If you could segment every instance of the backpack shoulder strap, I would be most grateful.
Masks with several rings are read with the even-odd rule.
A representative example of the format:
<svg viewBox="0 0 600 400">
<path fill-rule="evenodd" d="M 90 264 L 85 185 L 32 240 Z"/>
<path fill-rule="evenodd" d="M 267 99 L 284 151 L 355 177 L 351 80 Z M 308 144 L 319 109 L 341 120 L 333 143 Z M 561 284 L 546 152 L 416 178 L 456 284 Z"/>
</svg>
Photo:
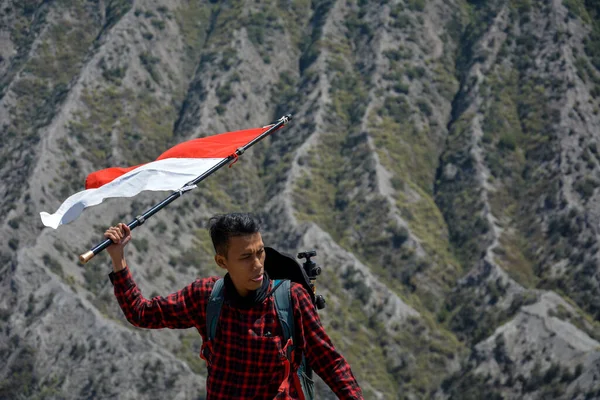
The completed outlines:
<svg viewBox="0 0 600 400">
<path fill-rule="evenodd" d="M 207 306 L 206 320 L 207 330 L 207 337 L 208 341 L 213 340 L 216 335 L 217 327 L 219 319 L 224 298 L 223 289 L 224 283 L 224 279 L 222 278 L 215 282 L 211 293 L 209 299 Z"/>
<path fill-rule="evenodd" d="M 290 280 L 275 280 L 273 283 L 274 297 L 276 310 L 281 324 L 285 343 L 291 338 L 292 340 L 292 345 L 288 347 L 287 356 L 288 360 L 291 360 L 295 345 L 295 325 L 291 297 L 291 284 Z M 307 362 L 305 355 L 303 354 L 298 370 L 294 374 L 294 383 L 301 399 L 310 400 L 314 400 L 314 381 L 312 381 L 312 371 Z M 282 286 L 281 290 L 278 286 Z"/>
<path fill-rule="evenodd" d="M 291 302 L 291 284 L 289 280 L 274 280 L 273 286 L 276 288 L 274 292 L 274 297 L 276 309 L 282 327 L 284 338 L 284 344 L 291 338 L 294 344 L 294 335 L 295 329 L 293 312 Z"/>
</svg>

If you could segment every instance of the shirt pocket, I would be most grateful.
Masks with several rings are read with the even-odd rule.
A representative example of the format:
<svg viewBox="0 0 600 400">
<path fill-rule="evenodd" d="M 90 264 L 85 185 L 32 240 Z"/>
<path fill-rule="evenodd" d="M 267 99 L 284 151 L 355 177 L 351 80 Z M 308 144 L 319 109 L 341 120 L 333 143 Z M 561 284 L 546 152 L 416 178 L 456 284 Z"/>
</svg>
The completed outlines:
<svg viewBox="0 0 600 400">
<path fill-rule="evenodd" d="M 253 336 L 248 337 L 248 350 L 247 359 L 250 364 L 259 371 L 269 371 L 274 372 L 273 369 L 278 367 L 282 367 L 286 359 L 282 345 L 282 341 L 281 337 Z"/>
</svg>

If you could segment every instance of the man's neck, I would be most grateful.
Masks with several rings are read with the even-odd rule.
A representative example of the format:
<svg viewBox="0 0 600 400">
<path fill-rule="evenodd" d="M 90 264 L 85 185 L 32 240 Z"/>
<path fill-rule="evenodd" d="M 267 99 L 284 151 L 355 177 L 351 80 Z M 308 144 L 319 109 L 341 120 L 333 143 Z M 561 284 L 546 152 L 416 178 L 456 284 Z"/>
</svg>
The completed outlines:
<svg viewBox="0 0 600 400">
<path fill-rule="evenodd" d="M 255 305 L 263 302 L 267 294 L 270 282 L 266 273 L 263 283 L 259 289 L 254 291 L 244 290 L 245 295 L 242 295 L 235 285 L 228 273 L 225 277 L 226 299 L 232 306 L 240 308 L 249 308 Z"/>
</svg>

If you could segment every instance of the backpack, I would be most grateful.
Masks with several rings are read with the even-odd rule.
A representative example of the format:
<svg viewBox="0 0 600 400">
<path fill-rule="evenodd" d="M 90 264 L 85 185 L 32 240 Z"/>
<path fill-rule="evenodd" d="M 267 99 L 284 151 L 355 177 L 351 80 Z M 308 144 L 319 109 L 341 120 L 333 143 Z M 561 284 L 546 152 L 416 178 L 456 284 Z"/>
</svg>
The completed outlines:
<svg viewBox="0 0 600 400">
<path fill-rule="evenodd" d="M 282 280 L 278 279 L 273 281 L 273 288 L 271 293 L 274 297 L 276 310 L 282 328 L 284 343 L 292 338 L 292 346 L 288 347 L 287 357 L 291 362 L 291 357 L 293 353 L 295 340 L 294 336 L 295 330 L 295 324 L 291 302 L 291 284 L 290 280 Z M 215 338 L 222 305 L 224 300 L 223 286 L 225 280 L 221 278 L 215 282 L 207 307 L 207 338 L 209 342 Z M 302 359 L 296 372 L 300 385 L 301 393 L 299 395 L 306 400 L 314 400 L 314 382 L 312 379 L 312 370 L 309 366 L 304 354 L 302 354 Z"/>
</svg>

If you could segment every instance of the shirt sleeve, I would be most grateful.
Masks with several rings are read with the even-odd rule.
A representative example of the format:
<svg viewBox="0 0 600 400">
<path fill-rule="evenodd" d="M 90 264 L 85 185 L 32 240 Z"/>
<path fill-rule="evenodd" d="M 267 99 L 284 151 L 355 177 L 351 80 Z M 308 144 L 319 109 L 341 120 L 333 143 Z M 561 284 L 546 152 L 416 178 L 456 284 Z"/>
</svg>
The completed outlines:
<svg viewBox="0 0 600 400">
<path fill-rule="evenodd" d="M 114 287 L 114 294 L 127 320 L 136 327 L 156 329 L 163 328 L 183 329 L 198 326 L 205 311 L 208 297 L 217 278 L 198 279 L 181 290 L 164 297 L 158 296 L 149 300 L 143 297 L 128 267 L 118 272 L 112 272 L 109 277 Z"/>
<path fill-rule="evenodd" d="M 296 334 L 299 339 L 296 344 L 300 347 L 306 356 L 310 366 L 325 382 L 340 399 L 346 399 L 363 400 L 363 394 L 351 370 L 350 366 L 344 358 L 335 348 L 323 327 L 315 307 L 305 288 L 298 284 L 292 284 L 292 295 L 296 325 Z"/>
</svg>

